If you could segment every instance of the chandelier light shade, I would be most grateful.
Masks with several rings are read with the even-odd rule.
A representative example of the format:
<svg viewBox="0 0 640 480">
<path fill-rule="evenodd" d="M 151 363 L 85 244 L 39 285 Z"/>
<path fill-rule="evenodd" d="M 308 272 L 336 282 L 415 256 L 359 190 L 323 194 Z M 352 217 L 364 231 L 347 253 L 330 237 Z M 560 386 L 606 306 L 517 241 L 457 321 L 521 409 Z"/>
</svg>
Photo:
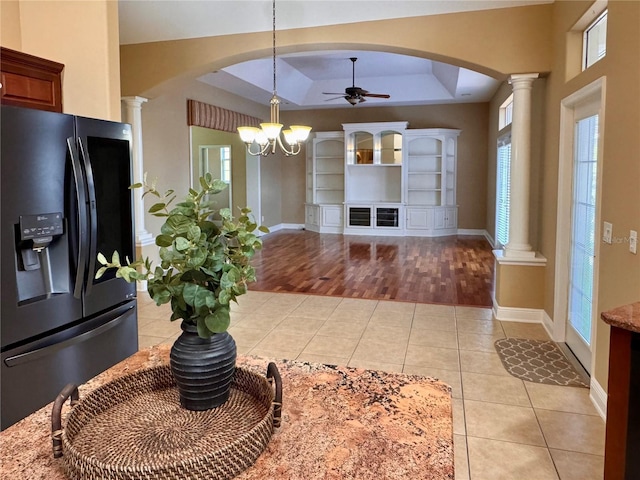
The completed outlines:
<svg viewBox="0 0 640 480">
<path fill-rule="evenodd" d="M 273 0 L 273 33 L 272 37 L 273 45 L 273 93 L 270 102 L 270 122 L 260 124 L 260 128 L 247 126 L 241 126 L 237 128 L 242 141 L 246 144 L 248 153 L 255 156 L 264 156 L 276 153 L 278 147 L 287 156 L 297 155 L 301 150 L 301 146 L 307 139 L 311 130 L 310 126 L 293 125 L 288 129 L 282 130 L 283 126 L 280 122 L 279 115 L 280 101 L 277 96 L 276 85 L 276 23 L 275 0 Z"/>
</svg>

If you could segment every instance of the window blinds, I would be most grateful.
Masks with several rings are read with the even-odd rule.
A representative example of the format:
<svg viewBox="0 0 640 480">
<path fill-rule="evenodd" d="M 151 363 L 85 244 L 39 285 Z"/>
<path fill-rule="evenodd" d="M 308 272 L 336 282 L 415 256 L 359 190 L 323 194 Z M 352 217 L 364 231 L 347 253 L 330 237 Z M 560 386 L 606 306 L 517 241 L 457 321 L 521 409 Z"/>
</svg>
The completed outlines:
<svg viewBox="0 0 640 480">
<path fill-rule="evenodd" d="M 509 240 L 509 222 L 510 200 L 510 175 L 511 153 L 511 135 L 507 134 L 498 140 L 497 159 L 496 205 L 496 247 L 501 247 L 506 245 Z"/>
</svg>

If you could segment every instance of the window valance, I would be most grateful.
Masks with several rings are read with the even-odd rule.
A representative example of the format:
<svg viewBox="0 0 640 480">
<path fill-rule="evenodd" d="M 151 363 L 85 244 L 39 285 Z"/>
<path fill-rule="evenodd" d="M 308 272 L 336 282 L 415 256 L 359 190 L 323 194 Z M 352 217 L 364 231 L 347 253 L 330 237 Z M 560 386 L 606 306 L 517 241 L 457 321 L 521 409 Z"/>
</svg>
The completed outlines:
<svg viewBox="0 0 640 480">
<path fill-rule="evenodd" d="M 253 126 L 258 127 L 262 120 L 255 117 L 194 100 L 187 99 L 188 126 L 198 126 L 223 131 L 235 133 L 238 126 Z"/>
</svg>

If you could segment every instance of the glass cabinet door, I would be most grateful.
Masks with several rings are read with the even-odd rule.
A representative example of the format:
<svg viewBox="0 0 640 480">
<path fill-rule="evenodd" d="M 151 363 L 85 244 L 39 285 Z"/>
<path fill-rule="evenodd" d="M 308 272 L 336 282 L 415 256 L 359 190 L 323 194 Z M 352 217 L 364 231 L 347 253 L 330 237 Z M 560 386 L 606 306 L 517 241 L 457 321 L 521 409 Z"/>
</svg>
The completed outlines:
<svg viewBox="0 0 640 480">
<path fill-rule="evenodd" d="M 354 140 L 355 158 L 354 164 L 373 164 L 374 152 L 373 134 L 366 132 L 355 132 L 353 135 Z"/>
<path fill-rule="evenodd" d="M 383 131 L 380 138 L 381 142 L 380 151 L 380 164 L 402 164 L 402 135 L 394 131 Z"/>
</svg>

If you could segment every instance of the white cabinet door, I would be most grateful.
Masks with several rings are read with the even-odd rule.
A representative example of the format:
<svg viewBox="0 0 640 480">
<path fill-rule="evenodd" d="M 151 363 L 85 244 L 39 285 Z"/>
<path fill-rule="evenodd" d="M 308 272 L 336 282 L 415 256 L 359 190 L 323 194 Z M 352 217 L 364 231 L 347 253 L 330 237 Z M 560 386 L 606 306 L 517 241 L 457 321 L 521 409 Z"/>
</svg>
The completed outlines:
<svg viewBox="0 0 640 480">
<path fill-rule="evenodd" d="M 445 228 L 448 229 L 453 229 L 457 228 L 457 208 L 455 207 L 448 207 L 447 209 L 446 207 L 445 220 Z"/>
<path fill-rule="evenodd" d="M 441 235 L 448 230 L 450 234 L 455 234 L 457 227 L 457 207 L 438 207 L 434 209 L 434 230 L 440 230 L 439 234 Z"/>
<path fill-rule="evenodd" d="M 305 218 L 306 216 L 305 222 L 306 228 L 313 231 L 317 231 L 319 224 L 319 216 L 318 212 L 319 208 L 317 205 L 313 205 L 307 204 L 305 207 Z"/>
<path fill-rule="evenodd" d="M 321 227 L 331 227 L 342 228 L 343 224 L 343 207 L 338 205 L 332 205 L 328 206 L 321 206 Z"/>
<path fill-rule="evenodd" d="M 429 230 L 433 228 L 433 209 L 421 207 L 406 207 L 407 215 L 406 228 L 410 230 Z"/>
<path fill-rule="evenodd" d="M 437 208 L 435 209 L 434 210 L 434 229 L 442 229 L 446 228 L 446 209 L 444 208 Z"/>
</svg>

